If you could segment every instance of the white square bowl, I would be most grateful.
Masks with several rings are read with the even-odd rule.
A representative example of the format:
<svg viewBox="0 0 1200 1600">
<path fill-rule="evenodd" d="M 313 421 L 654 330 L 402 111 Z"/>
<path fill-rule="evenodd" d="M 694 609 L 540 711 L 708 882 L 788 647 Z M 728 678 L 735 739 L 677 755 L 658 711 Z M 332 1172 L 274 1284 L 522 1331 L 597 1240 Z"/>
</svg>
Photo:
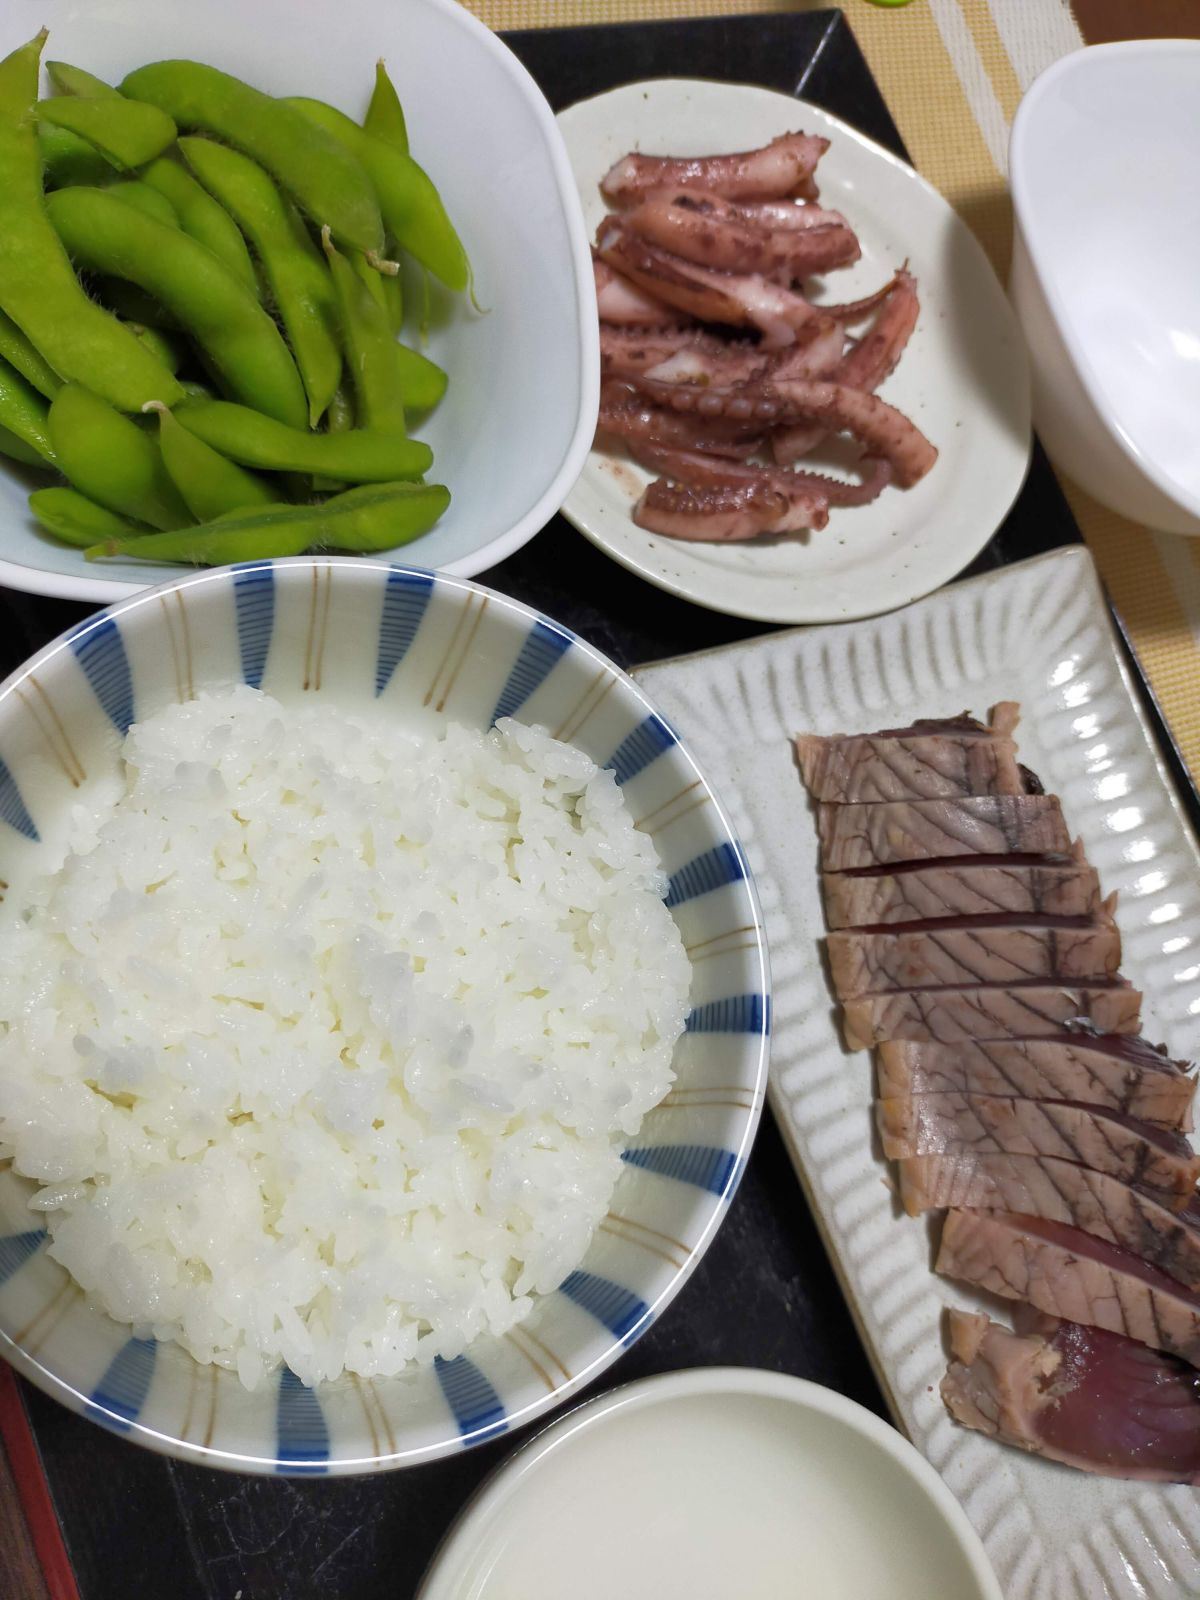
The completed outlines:
<svg viewBox="0 0 1200 1600">
<path fill-rule="evenodd" d="M 1200 208 L 1196 203 L 1196 167 L 1200 146 L 1200 41 L 1158 39 L 1092 47 L 1065 56 L 1039 77 L 1022 101 L 1013 123 L 1009 164 L 1016 223 L 1010 289 L 1031 353 L 1035 428 L 1056 464 L 1110 508 L 1161 531 L 1200 535 L 1200 454 L 1194 445 L 1200 405 Z"/>
<path fill-rule="evenodd" d="M 0 57 L 25 41 L 42 22 L 50 29 L 44 58 L 71 61 L 114 83 L 136 65 L 173 56 L 203 60 L 269 92 L 324 98 L 357 118 L 365 112 L 377 57 L 385 59 L 405 107 L 414 155 L 436 181 L 472 261 L 481 315 L 462 296 L 444 318 L 437 303 L 426 352 L 451 375 L 442 404 L 416 432 L 434 449 L 433 479 L 449 484 L 453 503 L 437 527 L 405 552 L 425 566 L 467 576 L 485 570 L 521 546 L 551 518 L 579 474 L 591 442 L 598 408 L 598 338 L 590 256 L 578 197 L 554 116 L 532 78 L 504 45 L 454 0 L 344 0 L 322 5 L 285 0 L 106 0 L 48 0 L 33 11 L 23 6 L 0 6 Z M 79 552 L 41 535 L 27 505 L 28 492 L 42 479 L 0 458 L 0 583 L 31 592 L 107 603 L 181 574 L 186 569 L 127 561 L 87 565 Z"/>
</svg>

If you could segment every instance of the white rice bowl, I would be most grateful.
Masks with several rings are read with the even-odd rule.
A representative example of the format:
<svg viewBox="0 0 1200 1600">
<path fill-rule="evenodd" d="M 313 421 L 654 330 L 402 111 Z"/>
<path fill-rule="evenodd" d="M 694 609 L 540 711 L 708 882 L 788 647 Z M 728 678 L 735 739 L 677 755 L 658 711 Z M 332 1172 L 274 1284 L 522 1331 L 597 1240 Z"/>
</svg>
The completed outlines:
<svg viewBox="0 0 1200 1600">
<path fill-rule="evenodd" d="M 314 707 L 290 708 L 241 685 L 162 710 L 131 728 L 125 743 L 126 784 L 76 808 L 62 866 L 0 908 L 0 1158 L 42 1186 L 31 1204 L 45 1215 L 54 1255 L 102 1309 L 140 1334 L 178 1341 L 199 1360 L 233 1367 L 251 1388 L 283 1360 L 307 1384 L 351 1372 L 374 1377 L 460 1353 L 476 1335 L 511 1328 L 582 1259 L 620 1173 L 620 1150 L 672 1083 L 671 1055 L 688 1010 L 689 960 L 662 898 L 666 885 L 650 838 L 635 830 L 613 776 L 577 749 L 508 720 L 485 734 L 451 723 L 441 737 L 408 735 L 390 720 Z"/>
</svg>

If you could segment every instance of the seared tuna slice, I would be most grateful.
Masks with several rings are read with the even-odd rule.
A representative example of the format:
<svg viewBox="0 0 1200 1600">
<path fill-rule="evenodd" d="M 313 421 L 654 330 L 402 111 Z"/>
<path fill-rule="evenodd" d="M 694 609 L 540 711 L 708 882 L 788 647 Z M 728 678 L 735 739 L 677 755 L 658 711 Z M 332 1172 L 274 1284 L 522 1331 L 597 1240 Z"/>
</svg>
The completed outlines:
<svg viewBox="0 0 1200 1600">
<path fill-rule="evenodd" d="M 1093 1036 L 1081 1031 L 1044 1038 L 970 1041 L 950 1045 L 929 1041 L 893 1040 L 880 1044 L 877 1059 L 877 1089 L 881 1099 L 951 1090 L 1034 1099 L 1067 1100 L 1123 1112 L 1142 1121 L 1185 1130 L 1191 1128 L 1191 1108 L 1197 1082 L 1182 1067 L 1142 1039 L 1125 1035 Z"/>
<path fill-rule="evenodd" d="M 1016 1038 L 1058 1034 L 1071 1023 L 1082 1022 L 1102 1033 L 1136 1033 L 1140 1024 L 1141 993 L 1122 979 L 1108 983 L 1069 987 L 1033 983 L 1003 987 L 977 985 L 863 996 L 844 1003 L 843 1024 L 848 1049 L 858 1050 L 888 1039 L 954 1041 L 978 1039 Z"/>
<path fill-rule="evenodd" d="M 1037 1328 L 1016 1334 L 985 1316 L 951 1310 L 948 1317 L 952 1360 L 940 1389 L 949 1412 L 962 1424 L 1008 1444 L 1085 1471 L 1148 1481 L 1200 1484 L 1200 1396 L 1193 1367 L 1121 1336 L 1068 1321 L 1040 1317 Z"/>
<path fill-rule="evenodd" d="M 881 866 L 902 862 L 1012 853 L 1065 856 L 1072 846 L 1057 797 L 1041 795 L 996 796 L 875 802 L 852 806 L 822 803 L 817 810 L 822 853 L 821 866 L 825 872 Z"/>
<path fill-rule="evenodd" d="M 937 926 L 833 932 L 826 939 L 834 988 L 843 1001 L 861 994 L 969 983 L 1001 984 L 1049 978 L 1072 980 L 1107 979 L 1116 974 L 1121 958 L 1121 937 L 1111 916 L 1077 925 L 1060 918 L 1038 924 L 1002 919 L 945 922 Z"/>
<path fill-rule="evenodd" d="M 947 1092 L 876 1101 L 876 1117 L 885 1155 L 893 1159 L 925 1154 L 1005 1153 L 1060 1158 L 1124 1180 L 1152 1194 L 1172 1211 L 1186 1206 L 1200 1175 L 1200 1158 L 1182 1135 L 1093 1108 L 1053 1102 Z"/>
<path fill-rule="evenodd" d="M 816 800 L 848 803 L 995 794 L 1018 795 L 1026 791 L 1010 733 L 1017 721 L 1017 707 L 1007 703 L 994 709 L 995 727 L 989 727 L 966 715 L 945 721 L 920 721 L 906 728 L 861 735 L 799 735 L 794 741 L 803 781 Z"/>
<path fill-rule="evenodd" d="M 1000 913 L 1018 916 L 1090 916 L 1100 907 L 1097 872 L 1082 859 L 1082 848 L 1077 840 L 1071 862 L 1058 864 L 1037 859 L 984 861 L 967 858 L 942 863 L 901 866 L 890 871 L 865 874 L 826 873 L 822 879 L 827 925 L 837 929 Z"/>
<path fill-rule="evenodd" d="M 1026 1302 L 1045 1314 L 1120 1334 L 1179 1357 L 1195 1367 L 1200 1361 L 1200 1297 L 1131 1253 L 1070 1226 L 1037 1218 L 952 1209 L 947 1215 L 935 1268 L 941 1274 L 1013 1300 Z"/>
<path fill-rule="evenodd" d="M 983 1210 L 1033 1216 L 1068 1224 L 1132 1252 L 1189 1289 L 1200 1293 L 1200 1220 L 1191 1201 L 1183 1211 L 1171 1211 L 1147 1195 L 1113 1177 L 1058 1158 L 987 1152 L 924 1154 L 900 1159 L 897 1168 L 902 1202 L 911 1215 L 934 1209 Z"/>
</svg>

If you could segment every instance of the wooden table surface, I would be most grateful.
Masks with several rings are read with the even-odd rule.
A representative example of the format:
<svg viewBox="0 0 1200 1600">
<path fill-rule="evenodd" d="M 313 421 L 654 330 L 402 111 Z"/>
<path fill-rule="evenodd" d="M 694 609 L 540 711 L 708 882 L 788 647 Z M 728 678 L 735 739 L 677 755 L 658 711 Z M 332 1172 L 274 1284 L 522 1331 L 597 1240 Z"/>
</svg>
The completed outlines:
<svg viewBox="0 0 1200 1600">
<path fill-rule="evenodd" d="M 1200 3 L 1196 0 L 1072 0 L 1071 10 L 1088 45 L 1139 38 L 1200 38 Z"/>
</svg>

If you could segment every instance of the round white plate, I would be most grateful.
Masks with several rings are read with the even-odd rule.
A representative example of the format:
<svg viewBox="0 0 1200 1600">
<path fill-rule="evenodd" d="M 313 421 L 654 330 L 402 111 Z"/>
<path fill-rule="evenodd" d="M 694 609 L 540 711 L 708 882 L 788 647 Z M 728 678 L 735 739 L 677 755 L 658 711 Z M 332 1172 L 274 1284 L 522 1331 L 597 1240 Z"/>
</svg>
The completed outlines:
<svg viewBox="0 0 1200 1600">
<path fill-rule="evenodd" d="M 930 1600 L 1000 1600 L 1001 1593 L 977 1534 L 944 1482 L 902 1435 L 857 1403 L 818 1385 L 780 1373 L 744 1368 L 703 1368 L 659 1375 L 610 1391 L 565 1416 L 515 1453 L 471 1502 L 434 1559 L 417 1600 L 583 1600 L 732 1596 L 760 1600 L 805 1594 L 828 1600 Z"/>
<path fill-rule="evenodd" d="M 824 135 L 832 142 L 817 171 L 822 203 L 844 211 L 863 245 L 861 261 L 829 275 L 818 298 L 847 302 L 874 290 L 905 260 L 917 278 L 922 311 L 913 338 L 880 393 L 919 425 L 941 452 L 935 468 L 912 490 L 890 488 L 868 507 L 834 509 L 823 532 L 769 543 L 689 545 L 636 528 L 629 513 L 650 476 L 629 461 L 594 449 L 562 509 L 576 527 L 613 558 L 656 585 L 715 610 L 762 620 L 799 623 L 855 619 L 899 607 L 938 588 L 962 570 L 994 534 L 1022 485 L 1031 452 L 1029 377 L 1025 346 L 1011 307 L 980 245 L 948 203 L 905 163 L 821 108 L 763 88 L 674 78 L 632 84 L 575 105 L 558 115 L 592 237 L 606 210 L 598 183 L 613 161 L 632 148 L 655 154 L 719 153 L 755 147 L 796 128 Z"/>
</svg>

